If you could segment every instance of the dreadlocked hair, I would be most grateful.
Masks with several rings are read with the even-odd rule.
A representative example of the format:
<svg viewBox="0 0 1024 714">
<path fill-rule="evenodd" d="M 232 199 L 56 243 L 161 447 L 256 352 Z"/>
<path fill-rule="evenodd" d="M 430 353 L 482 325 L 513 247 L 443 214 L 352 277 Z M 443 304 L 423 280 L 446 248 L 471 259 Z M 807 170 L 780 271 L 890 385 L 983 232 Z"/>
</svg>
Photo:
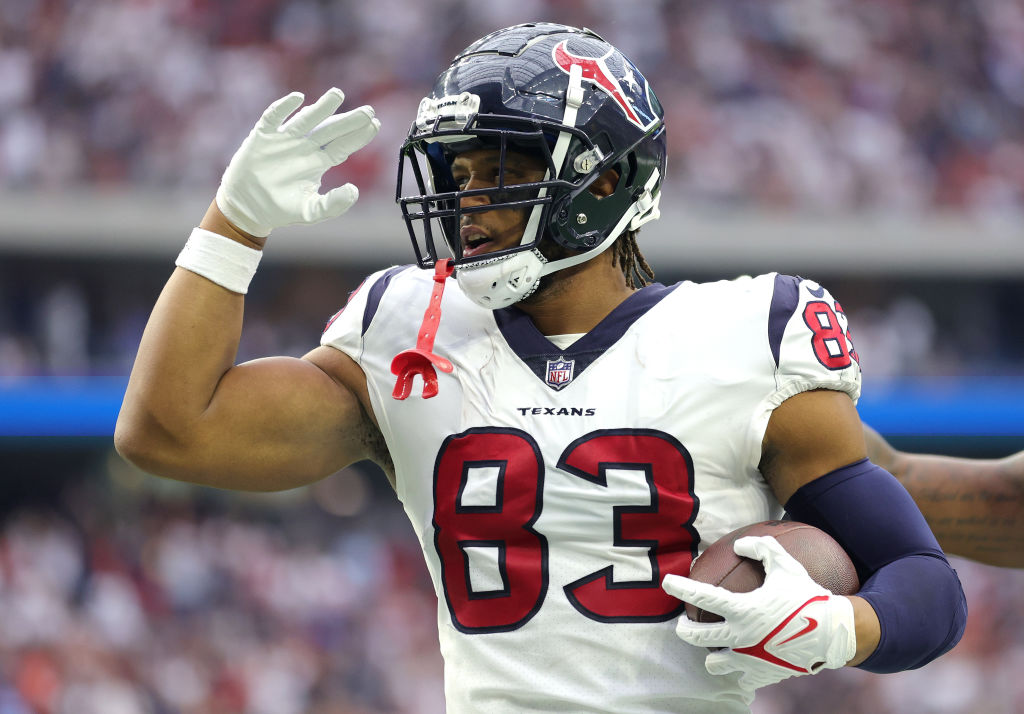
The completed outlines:
<svg viewBox="0 0 1024 714">
<path fill-rule="evenodd" d="M 653 282 L 655 276 L 653 270 L 639 249 L 636 238 L 637 230 L 627 230 L 615 240 L 612 246 L 613 254 L 613 259 L 616 265 L 622 269 L 628 287 L 634 289 L 641 288 Z"/>
</svg>

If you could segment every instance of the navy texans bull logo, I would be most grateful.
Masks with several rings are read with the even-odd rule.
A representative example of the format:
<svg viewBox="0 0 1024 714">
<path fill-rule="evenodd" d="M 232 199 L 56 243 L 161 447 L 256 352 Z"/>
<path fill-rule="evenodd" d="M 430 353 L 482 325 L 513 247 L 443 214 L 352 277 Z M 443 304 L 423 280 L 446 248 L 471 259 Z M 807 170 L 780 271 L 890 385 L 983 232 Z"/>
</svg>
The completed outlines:
<svg viewBox="0 0 1024 714">
<path fill-rule="evenodd" d="M 601 57 L 584 57 L 573 54 L 567 48 L 567 40 L 562 40 L 552 51 L 554 62 L 559 68 L 568 73 L 573 65 L 581 66 L 583 80 L 591 83 L 611 97 L 620 107 L 629 121 L 644 131 L 657 121 L 652 112 L 640 108 L 637 103 L 640 99 L 649 106 L 650 102 L 647 96 L 647 82 L 635 67 L 628 62 L 624 63 L 622 81 L 628 88 L 628 93 L 624 91 L 623 86 L 608 66 L 605 59 L 612 54 L 613 50 Z"/>
</svg>

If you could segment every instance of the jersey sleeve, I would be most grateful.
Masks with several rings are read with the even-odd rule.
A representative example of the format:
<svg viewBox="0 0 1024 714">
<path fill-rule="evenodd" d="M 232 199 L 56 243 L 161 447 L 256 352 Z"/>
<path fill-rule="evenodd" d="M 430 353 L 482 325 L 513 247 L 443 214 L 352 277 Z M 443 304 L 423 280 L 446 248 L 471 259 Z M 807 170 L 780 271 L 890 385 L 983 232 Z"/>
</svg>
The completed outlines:
<svg viewBox="0 0 1024 714">
<path fill-rule="evenodd" d="M 823 388 L 846 392 L 856 402 L 860 396 L 861 376 L 859 357 L 853 344 L 847 317 L 840 304 L 825 288 L 813 281 L 791 276 L 777 275 L 769 316 L 768 334 L 770 347 L 776 370 L 776 391 L 773 396 L 774 406 L 799 392 Z"/>
<path fill-rule="evenodd" d="M 375 317 L 384 294 L 395 275 L 405 270 L 408 266 L 399 266 L 376 272 L 369 276 L 351 293 L 345 306 L 330 318 L 321 337 L 320 344 L 335 347 L 348 355 L 360 364 L 364 345 L 364 335 Z"/>
<path fill-rule="evenodd" d="M 774 370 L 774 386 L 755 412 L 752 424 L 751 443 L 758 453 L 772 411 L 787 399 L 801 392 L 819 389 L 829 389 L 847 393 L 855 402 L 859 399 L 861 388 L 861 372 L 858 355 L 853 343 L 847 317 L 840 303 L 825 288 L 814 281 L 786 275 L 775 275 L 773 292 L 768 315 L 768 343 Z"/>
</svg>

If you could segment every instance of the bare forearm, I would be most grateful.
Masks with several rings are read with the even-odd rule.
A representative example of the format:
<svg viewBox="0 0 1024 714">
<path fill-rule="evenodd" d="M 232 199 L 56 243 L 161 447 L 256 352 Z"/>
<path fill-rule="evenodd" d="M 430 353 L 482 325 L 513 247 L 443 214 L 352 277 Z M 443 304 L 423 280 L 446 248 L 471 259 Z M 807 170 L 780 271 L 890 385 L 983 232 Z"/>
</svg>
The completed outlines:
<svg viewBox="0 0 1024 714">
<path fill-rule="evenodd" d="M 168 280 L 152 312 L 141 341 L 119 418 L 116 438 L 122 451 L 140 453 L 136 442 L 145 438 L 149 449 L 179 451 L 193 438 L 201 417 L 210 404 L 219 382 L 234 363 L 241 333 L 243 316 L 243 297 L 185 269 L 177 268 Z M 212 204 L 200 226 L 255 247 L 246 236 L 235 230 Z"/>
<path fill-rule="evenodd" d="M 875 463 L 891 472 L 908 489 L 945 552 L 997 566 L 1024 568 L 1024 452 L 1001 460 L 967 459 L 944 456 L 911 454 L 895 450 L 875 431 L 865 424 L 863 428 L 869 457 Z"/>
<path fill-rule="evenodd" d="M 129 383 L 122 412 L 122 419 L 135 417 L 139 411 L 157 414 L 167 429 L 176 431 L 199 416 L 210 402 L 218 381 L 234 362 L 242 324 L 242 297 L 178 267 L 168 281 L 155 306 L 143 335 Z"/>
<path fill-rule="evenodd" d="M 141 457 L 160 460 L 184 453 L 185 448 L 196 438 L 202 416 L 211 403 L 218 384 L 234 363 L 242 322 L 242 296 L 231 293 L 188 271 L 178 268 L 170 278 L 155 306 L 142 338 L 119 417 L 115 438 L 119 450 L 134 461 Z M 160 473 L 152 464 L 139 463 L 150 470 Z"/>
<path fill-rule="evenodd" d="M 1024 453 L 1000 460 L 961 459 L 937 456 L 900 454 L 896 459 L 892 470 L 911 494 L 946 552 L 998 566 L 1024 568 Z"/>
</svg>

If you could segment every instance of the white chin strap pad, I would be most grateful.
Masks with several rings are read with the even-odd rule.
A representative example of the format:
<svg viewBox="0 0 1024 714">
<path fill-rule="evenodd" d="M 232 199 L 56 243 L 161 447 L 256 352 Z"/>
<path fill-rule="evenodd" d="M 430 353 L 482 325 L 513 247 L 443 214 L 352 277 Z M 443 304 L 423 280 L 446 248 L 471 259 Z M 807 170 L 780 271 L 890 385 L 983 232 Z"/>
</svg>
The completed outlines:
<svg viewBox="0 0 1024 714">
<path fill-rule="evenodd" d="M 464 294 L 477 304 L 488 309 L 499 309 L 518 302 L 536 290 L 545 265 L 544 261 L 532 249 L 519 252 L 476 264 L 461 265 L 457 268 L 455 276 L 460 287 Z"/>
</svg>

